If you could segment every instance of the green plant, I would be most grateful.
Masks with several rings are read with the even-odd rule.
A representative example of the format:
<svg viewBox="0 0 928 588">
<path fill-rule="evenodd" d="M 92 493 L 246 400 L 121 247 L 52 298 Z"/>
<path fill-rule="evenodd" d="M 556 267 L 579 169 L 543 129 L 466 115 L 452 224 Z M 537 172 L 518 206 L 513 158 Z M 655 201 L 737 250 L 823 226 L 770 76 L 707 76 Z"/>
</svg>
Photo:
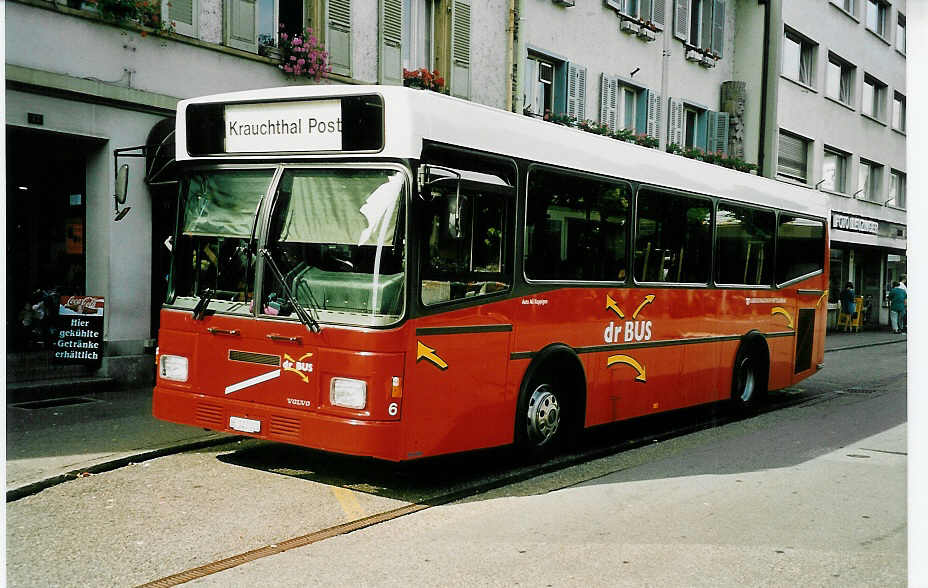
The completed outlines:
<svg viewBox="0 0 928 588">
<path fill-rule="evenodd" d="M 174 22 L 166 22 L 161 17 L 161 4 L 156 0 L 86 0 L 86 3 L 95 6 L 101 17 L 105 20 L 122 24 L 139 25 L 151 28 L 161 32 L 173 32 L 175 28 Z M 140 34 L 145 37 L 148 31 L 142 30 Z"/>
<path fill-rule="evenodd" d="M 448 90 L 445 86 L 445 80 L 437 70 L 430 71 L 425 68 L 421 68 L 417 70 L 408 70 L 403 68 L 403 85 L 406 87 L 424 89 L 447 94 Z"/>
<path fill-rule="evenodd" d="M 288 34 L 281 25 L 279 46 L 280 54 L 280 69 L 290 76 L 311 78 L 317 81 L 331 72 L 332 67 L 328 63 L 328 54 L 314 35 L 311 28 L 307 28 L 298 33 Z"/>
</svg>

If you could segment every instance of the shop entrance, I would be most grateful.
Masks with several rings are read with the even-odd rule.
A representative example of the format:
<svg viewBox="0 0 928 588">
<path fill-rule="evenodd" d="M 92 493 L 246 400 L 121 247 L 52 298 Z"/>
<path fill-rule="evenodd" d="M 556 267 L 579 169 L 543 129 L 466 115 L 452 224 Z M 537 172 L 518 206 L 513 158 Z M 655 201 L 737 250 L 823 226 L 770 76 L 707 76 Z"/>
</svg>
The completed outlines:
<svg viewBox="0 0 928 588">
<path fill-rule="evenodd" d="M 52 341 L 52 329 L 60 295 L 85 294 L 86 249 L 85 240 L 86 214 L 86 166 L 88 157 L 96 143 L 86 138 L 7 126 L 6 134 L 7 249 L 6 253 L 7 341 L 8 351 L 15 352 L 47 349 Z"/>
</svg>

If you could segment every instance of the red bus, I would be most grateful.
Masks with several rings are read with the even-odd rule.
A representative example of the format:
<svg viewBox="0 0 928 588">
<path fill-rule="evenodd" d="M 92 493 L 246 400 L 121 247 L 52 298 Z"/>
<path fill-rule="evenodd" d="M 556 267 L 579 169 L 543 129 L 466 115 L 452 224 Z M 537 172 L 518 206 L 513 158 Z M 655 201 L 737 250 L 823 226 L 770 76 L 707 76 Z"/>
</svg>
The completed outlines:
<svg viewBox="0 0 928 588">
<path fill-rule="evenodd" d="M 161 314 L 153 411 L 159 419 L 331 451 L 397 461 L 515 443 L 531 450 L 556 446 L 564 437 L 597 425 L 722 400 L 744 408 L 761 400 L 765 392 L 794 384 L 823 366 L 828 270 L 827 210 L 816 192 L 422 90 L 377 86 L 312 86 L 233 93 L 181 101 L 176 122 L 176 158 L 181 177 L 169 294 Z"/>
</svg>

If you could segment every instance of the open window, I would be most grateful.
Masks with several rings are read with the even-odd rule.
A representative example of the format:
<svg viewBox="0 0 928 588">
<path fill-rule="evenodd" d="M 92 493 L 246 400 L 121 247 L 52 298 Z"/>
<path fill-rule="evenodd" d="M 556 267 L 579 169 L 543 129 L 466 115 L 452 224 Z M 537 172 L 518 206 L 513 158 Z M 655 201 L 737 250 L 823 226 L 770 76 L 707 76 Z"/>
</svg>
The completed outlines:
<svg viewBox="0 0 928 588">
<path fill-rule="evenodd" d="M 508 290 L 511 286 L 510 246 L 513 230 L 513 189 L 506 180 L 494 175 L 435 166 L 424 165 L 421 177 L 420 195 L 423 205 L 420 220 L 421 295 L 423 304 L 430 306 L 452 301 L 484 296 Z"/>
</svg>

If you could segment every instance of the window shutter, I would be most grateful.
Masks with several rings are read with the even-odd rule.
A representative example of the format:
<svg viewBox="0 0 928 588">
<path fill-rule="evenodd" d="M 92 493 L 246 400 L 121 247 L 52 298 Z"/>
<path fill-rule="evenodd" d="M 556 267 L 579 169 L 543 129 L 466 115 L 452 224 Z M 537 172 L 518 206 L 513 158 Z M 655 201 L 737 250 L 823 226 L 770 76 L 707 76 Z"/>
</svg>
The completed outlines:
<svg viewBox="0 0 928 588">
<path fill-rule="evenodd" d="M 714 0 L 703 0 L 702 5 L 702 10 L 701 25 L 699 41 L 699 47 L 711 50 L 713 37 L 713 14 Z"/>
<path fill-rule="evenodd" d="M 453 0 L 451 19 L 451 69 L 450 80 L 451 94 L 454 96 L 469 99 L 471 86 L 471 58 L 470 54 L 471 46 L 471 0 Z"/>
<path fill-rule="evenodd" d="M 651 90 L 647 90 L 647 112 L 646 125 L 645 129 L 648 136 L 655 139 L 659 138 L 659 122 L 661 118 L 662 103 L 660 94 Z"/>
<path fill-rule="evenodd" d="M 175 24 L 175 32 L 182 35 L 194 37 L 198 37 L 198 0 L 173 0 L 170 2 L 165 1 L 161 3 L 162 19 L 166 22 Z"/>
<path fill-rule="evenodd" d="M 526 58 L 523 76 L 523 87 L 524 91 L 523 102 L 523 111 L 528 108 L 534 114 L 542 114 L 536 112 L 534 107 L 535 101 L 535 94 L 537 74 L 537 61 L 530 58 Z"/>
<path fill-rule="evenodd" d="M 688 31 L 690 18 L 689 16 L 690 0 L 674 0 L 674 37 L 686 42 L 688 38 Z"/>
<path fill-rule="evenodd" d="M 684 147 L 684 104 L 680 101 L 669 97 L 668 141 L 668 144 L 675 144 L 680 147 Z"/>
<path fill-rule="evenodd" d="M 257 54 L 257 0 L 228 0 L 223 3 L 224 9 L 224 42 L 228 46 Z"/>
<path fill-rule="evenodd" d="M 329 57 L 329 64 L 332 68 L 333 73 L 347 76 L 351 76 L 351 0 L 327 0 L 326 5 L 326 44 Z"/>
<path fill-rule="evenodd" d="M 620 12 L 624 12 L 626 0 L 605 0 L 605 4 L 610 7 Z"/>
<path fill-rule="evenodd" d="M 402 85 L 402 44 L 403 22 L 403 0 L 380 0 L 379 55 L 379 82 L 383 84 Z"/>
<path fill-rule="evenodd" d="M 586 101 L 585 92 L 587 69 L 584 67 L 571 63 L 568 66 L 568 77 L 567 114 L 579 120 L 585 120 L 585 103 Z"/>
<path fill-rule="evenodd" d="M 807 157 L 806 142 L 800 138 L 785 134 L 781 132 L 779 137 L 778 172 L 788 175 L 806 179 L 806 171 Z"/>
<path fill-rule="evenodd" d="M 617 113 L 618 82 L 617 78 L 602 73 L 601 78 L 600 123 L 607 125 L 609 129 L 616 130 Z"/>
<path fill-rule="evenodd" d="M 721 57 L 723 55 L 725 28 L 725 0 L 714 0 L 714 4 L 712 26 L 712 40 L 711 47 L 712 51 Z"/>
<path fill-rule="evenodd" d="M 648 0 L 652 5 L 652 10 L 651 21 L 655 24 L 662 30 L 665 23 L 665 0 Z"/>
<path fill-rule="evenodd" d="M 715 112 L 711 111 L 707 113 L 708 119 L 708 124 L 707 151 L 712 152 L 720 152 L 727 156 L 728 150 L 729 114 L 724 112 Z"/>
</svg>

